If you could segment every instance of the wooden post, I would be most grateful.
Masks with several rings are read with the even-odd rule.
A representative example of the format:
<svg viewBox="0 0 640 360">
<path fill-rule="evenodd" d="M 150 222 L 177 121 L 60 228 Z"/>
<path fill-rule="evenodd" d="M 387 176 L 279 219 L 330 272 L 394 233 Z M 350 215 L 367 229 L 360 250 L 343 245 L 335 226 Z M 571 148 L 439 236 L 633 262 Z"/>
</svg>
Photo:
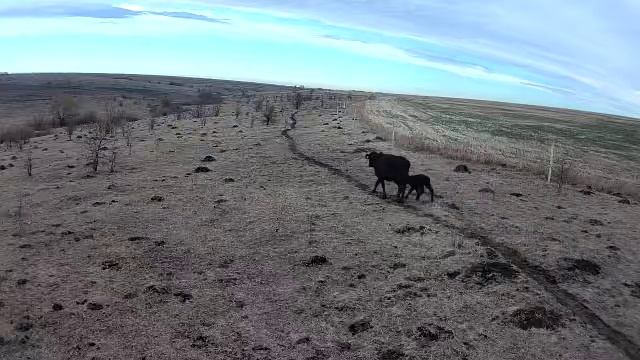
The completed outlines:
<svg viewBox="0 0 640 360">
<path fill-rule="evenodd" d="M 550 183 L 551 181 L 552 170 L 553 166 L 554 150 L 554 142 L 552 142 L 550 153 L 550 160 L 549 164 L 548 177 L 547 182 Z"/>
<path fill-rule="evenodd" d="M 395 148 L 395 134 L 396 128 L 394 123 L 392 134 L 392 144 Z"/>
</svg>

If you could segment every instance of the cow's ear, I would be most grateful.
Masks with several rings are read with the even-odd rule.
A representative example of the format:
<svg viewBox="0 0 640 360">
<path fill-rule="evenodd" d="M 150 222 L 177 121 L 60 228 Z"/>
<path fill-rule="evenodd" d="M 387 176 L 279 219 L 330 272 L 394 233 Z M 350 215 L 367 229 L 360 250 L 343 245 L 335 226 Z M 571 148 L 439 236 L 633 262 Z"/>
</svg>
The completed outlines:
<svg viewBox="0 0 640 360">
<path fill-rule="evenodd" d="M 365 157 L 367 159 L 371 158 L 370 157 L 370 154 L 366 154 Z"/>
</svg>

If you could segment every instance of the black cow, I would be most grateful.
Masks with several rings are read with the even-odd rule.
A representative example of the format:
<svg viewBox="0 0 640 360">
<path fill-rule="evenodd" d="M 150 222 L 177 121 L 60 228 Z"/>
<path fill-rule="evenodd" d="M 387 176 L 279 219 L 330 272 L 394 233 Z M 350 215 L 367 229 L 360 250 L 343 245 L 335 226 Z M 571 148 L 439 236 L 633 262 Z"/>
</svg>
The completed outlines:
<svg viewBox="0 0 640 360">
<path fill-rule="evenodd" d="M 430 191 L 431 199 L 432 203 L 434 199 L 434 191 L 431 185 L 430 178 L 426 175 L 421 174 L 417 175 L 413 175 L 408 177 L 407 182 L 409 184 L 410 188 L 406 195 L 406 199 L 415 189 L 416 193 L 416 200 L 419 200 L 420 196 L 425 192 L 425 188 Z"/>
<path fill-rule="evenodd" d="M 382 184 L 383 194 L 383 198 L 387 198 L 385 186 L 385 181 L 392 181 L 396 183 L 398 187 L 398 201 L 403 203 L 410 165 L 410 161 L 403 157 L 389 154 L 385 154 L 381 152 L 371 152 L 365 156 L 369 161 L 369 166 L 374 168 L 376 176 L 378 178 L 372 192 L 375 193 L 379 184 Z"/>
</svg>

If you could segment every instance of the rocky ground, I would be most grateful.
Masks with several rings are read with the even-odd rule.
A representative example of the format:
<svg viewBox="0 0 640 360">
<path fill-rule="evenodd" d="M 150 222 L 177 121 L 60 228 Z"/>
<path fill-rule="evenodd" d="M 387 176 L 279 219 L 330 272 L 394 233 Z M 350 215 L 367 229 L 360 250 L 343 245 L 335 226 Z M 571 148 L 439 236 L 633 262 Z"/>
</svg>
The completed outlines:
<svg viewBox="0 0 640 360">
<path fill-rule="evenodd" d="M 617 197 L 567 187 L 560 193 L 536 178 L 507 169 L 469 165 L 470 173 L 452 171 L 459 163 L 427 154 L 404 151 L 376 138 L 367 125 L 310 102 L 295 114 L 297 128 L 283 132 L 292 109 L 286 108 L 275 125 L 266 126 L 243 115 L 236 124 L 229 104 L 203 127 L 198 120 L 162 121 L 152 134 L 143 120 L 136 123 L 134 149 L 130 156 L 119 138 L 114 146 L 121 147 L 115 174 L 102 167 L 95 175 L 85 165 L 81 137 L 68 142 L 61 130 L 31 141 L 34 169 L 30 178 L 23 167 L 27 152 L 14 149 L 0 152 L 0 184 L 0 359 L 614 359 L 640 359 L 640 288 L 637 203 L 622 204 Z M 363 155 L 373 149 L 405 155 L 412 163 L 411 171 L 430 175 L 438 197 L 432 204 L 427 197 L 401 205 L 369 193 L 376 180 Z"/>
</svg>

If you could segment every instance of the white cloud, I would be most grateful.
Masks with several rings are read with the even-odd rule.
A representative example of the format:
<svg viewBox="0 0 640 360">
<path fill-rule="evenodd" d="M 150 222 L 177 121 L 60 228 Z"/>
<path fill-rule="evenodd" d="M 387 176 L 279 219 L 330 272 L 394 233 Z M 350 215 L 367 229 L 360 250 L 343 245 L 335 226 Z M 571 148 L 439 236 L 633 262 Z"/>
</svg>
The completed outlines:
<svg viewBox="0 0 640 360">
<path fill-rule="evenodd" d="M 145 9 L 142 5 L 123 3 L 123 4 L 115 5 L 115 7 L 116 7 L 132 11 L 140 12 L 138 11 L 144 11 Z"/>
</svg>

